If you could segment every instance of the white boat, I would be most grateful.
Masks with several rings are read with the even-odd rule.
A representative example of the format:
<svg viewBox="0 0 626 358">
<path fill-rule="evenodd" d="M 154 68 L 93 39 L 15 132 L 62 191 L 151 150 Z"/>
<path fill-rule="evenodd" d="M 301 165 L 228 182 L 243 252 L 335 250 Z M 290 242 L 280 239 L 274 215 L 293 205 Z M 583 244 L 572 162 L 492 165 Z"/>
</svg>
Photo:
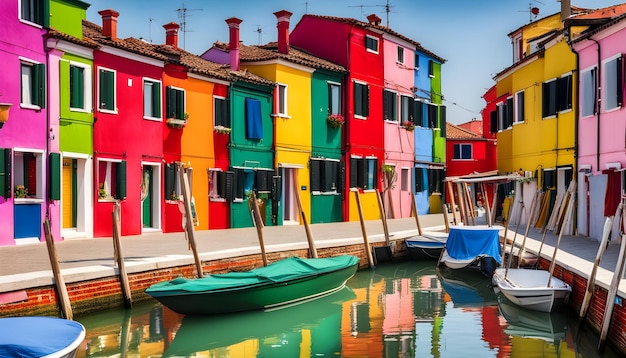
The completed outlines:
<svg viewBox="0 0 626 358">
<path fill-rule="evenodd" d="M 429 232 L 422 232 L 422 235 L 416 235 L 405 239 L 405 245 L 410 256 L 415 259 L 438 259 L 445 247 L 448 237 L 448 233 L 444 232 L 431 231 Z"/>
<path fill-rule="evenodd" d="M 551 312 L 563 305 L 567 300 L 571 291 L 571 286 L 556 277 L 551 276 L 550 272 L 545 270 L 523 269 L 508 269 L 500 268 L 495 270 L 492 280 L 495 289 L 505 296 L 509 300 L 513 303 L 522 307 L 541 312 Z"/>
<path fill-rule="evenodd" d="M 478 225 L 476 226 L 459 226 L 451 227 L 448 236 L 445 247 L 438 264 L 447 266 L 452 269 L 462 269 L 467 268 L 480 270 L 484 274 L 490 278 L 496 268 L 501 265 L 502 261 L 499 238 L 499 227 L 492 227 L 484 225 Z"/>
<path fill-rule="evenodd" d="M 29 316 L 25 317 L 16 317 L 0 318 L 0 357 L 34 357 L 57 358 L 75 358 L 80 345 L 85 337 L 85 328 L 81 323 L 74 321 L 60 318 L 50 317 Z"/>
</svg>

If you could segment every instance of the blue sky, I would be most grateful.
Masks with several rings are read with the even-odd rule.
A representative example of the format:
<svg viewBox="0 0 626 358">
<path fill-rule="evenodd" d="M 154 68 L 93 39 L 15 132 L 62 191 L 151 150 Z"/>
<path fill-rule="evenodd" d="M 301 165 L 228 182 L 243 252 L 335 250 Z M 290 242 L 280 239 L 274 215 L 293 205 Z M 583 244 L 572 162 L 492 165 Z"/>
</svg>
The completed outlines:
<svg viewBox="0 0 626 358">
<path fill-rule="evenodd" d="M 510 41 L 507 34 L 534 19 L 530 12 L 531 7 L 540 8 L 537 19 L 560 11 L 560 2 L 553 0 L 391 0 L 253 0 L 217 1 L 213 0 L 84 0 L 92 5 L 87 12 L 88 20 L 101 25 L 101 19 L 97 11 L 110 8 L 121 12 L 118 21 L 118 36 L 142 38 L 157 43 L 165 43 L 165 32 L 162 25 L 172 21 L 182 24 L 182 9 L 186 9 L 186 32 L 179 32 L 179 45 L 192 53 L 200 54 L 216 41 L 228 42 L 228 29 L 224 20 L 230 17 L 243 19 L 240 29 L 241 40 L 246 44 L 251 45 L 276 41 L 277 36 L 275 12 L 283 9 L 292 12 L 291 30 L 305 13 L 355 18 L 366 21 L 366 16 L 375 12 L 393 30 L 421 43 L 427 49 L 448 61 L 442 66 L 442 88 L 448 112 L 447 117 L 451 123 L 460 124 L 480 117 L 480 111 L 484 106 L 484 101 L 481 97 L 494 83 L 491 76 L 512 64 L 512 53 Z M 600 8 L 618 4 L 617 0 L 571 0 L 572 5 L 587 8 Z"/>
</svg>

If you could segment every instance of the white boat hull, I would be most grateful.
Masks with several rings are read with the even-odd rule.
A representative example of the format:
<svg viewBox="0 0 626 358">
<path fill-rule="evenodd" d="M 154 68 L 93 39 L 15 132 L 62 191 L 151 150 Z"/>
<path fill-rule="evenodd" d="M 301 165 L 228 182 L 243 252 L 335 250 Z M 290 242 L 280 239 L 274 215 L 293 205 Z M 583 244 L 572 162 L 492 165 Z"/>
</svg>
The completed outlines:
<svg viewBox="0 0 626 358">
<path fill-rule="evenodd" d="M 542 312 L 550 312 L 562 306 L 567 300 L 571 291 L 571 287 L 566 283 L 559 279 L 554 277 L 550 278 L 550 286 L 548 286 L 548 281 L 550 277 L 549 271 L 543 270 L 519 269 L 509 269 L 508 272 L 504 268 L 500 268 L 495 271 L 492 279 L 493 283 L 502 294 L 513 303 L 519 306 L 529 309 Z"/>
</svg>

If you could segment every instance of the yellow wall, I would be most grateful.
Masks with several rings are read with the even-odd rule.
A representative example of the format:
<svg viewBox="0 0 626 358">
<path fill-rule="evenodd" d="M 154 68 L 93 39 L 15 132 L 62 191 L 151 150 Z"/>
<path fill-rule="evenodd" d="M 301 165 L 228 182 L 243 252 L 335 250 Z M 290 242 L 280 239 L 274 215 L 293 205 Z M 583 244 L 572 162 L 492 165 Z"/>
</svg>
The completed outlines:
<svg viewBox="0 0 626 358">
<path fill-rule="evenodd" d="M 305 215 L 310 219 L 310 180 L 309 163 L 312 147 L 311 140 L 312 136 L 311 115 L 311 81 L 312 73 L 304 67 L 291 67 L 281 64 L 270 64 L 256 65 L 242 64 L 242 67 L 262 77 L 287 86 L 287 117 L 274 117 L 275 128 L 276 158 L 276 167 L 280 164 L 294 164 L 302 166 L 298 171 L 298 180 L 299 186 L 306 186 L 307 190 L 300 190 L 300 197 Z"/>
<path fill-rule="evenodd" d="M 366 191 L 359 194 L 359 197 L 361 205 L 361 209 L 365 220 L 380 220 L 380 210 L 378 206 L 378 201 L 376 192 L 372 191 Z M 354 209 L 349 212 L 349 221 L 360 221 L 360 219 L 356 199 L 356 195 L 354 192 L 350 192 L 350 200 L 349 207 Z"/>
<path fill-rule="evenodd" d="M 512 71 L 506 78 L 502 78 L 497 84 L 498 97 L 505 94 L 513 95 L 520 90 L 525 90 L 525 123 L 514 124 L 512 129 L 500 132 L 497 137 L 498 167 L 499 172 L 512 172 L 521 169 L 533 172 L 538 169 L 552 168 L 562 165 L 574 165 L 574 159 L 575 111 L 577 104 L 575 96 L 575 89 L 572 90 L 572 109 L 559 112 L 556 117 L 542 118 L 542 85 L 545 81 L 563 76 L 568 73 L 573 73 L 572 80 L 572 87 L 577 86 L 577 78 L 574 71 L 576 64 L 575 57 L 566 41 L 561 38 L 558 42 L 546 48 L 544 55 Z M 557 145 L 560 150 L 556 151 Z"/>
</svg>

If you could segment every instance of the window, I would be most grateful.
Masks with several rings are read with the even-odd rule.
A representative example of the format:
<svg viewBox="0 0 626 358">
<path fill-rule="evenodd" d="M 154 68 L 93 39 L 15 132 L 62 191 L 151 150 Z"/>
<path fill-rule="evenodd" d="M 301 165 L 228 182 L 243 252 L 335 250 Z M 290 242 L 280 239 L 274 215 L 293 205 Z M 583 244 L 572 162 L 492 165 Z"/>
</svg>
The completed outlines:
<svg viewBox="0 0 626 358">
<path fill-rule="evenodd" d="M 44 4 L 45 4 L 44 0 L 20 0 L 21 9 L 20 14 L 20 18 L 23 20 L 38 24 L 44 26 L 45 13 L 44 12 L 45 8 Z"/>
<path fill-rule="evenodd" d="M 582 88 L 581 111 L 583 117 L 588 116 L 594 115 L 597 110 L 597 77 L 597 70 L 595 67 L 582 72 Z"/>
<path fill-rule="evenodd" d="M 414 99 L 411 97 L 402 95 L 400 101 L 400 113 L 401 123 L 410 122 L 415 124 L 414 119 Z"/>
<path fill-rule="evenodd" d="M 606 111 L 620 107 L 623 103 L 623 82 L 622 55 L 611 59 L 604 64 L 604 78 L 605 98 L 604 102 Z"/>
<path fill-rule="evenodd" d="M 424 176 L 425 178 L 426 168 L 422 168 L 416 167 L 414 168 L 415 188 L 415 193 L 421 192 L 425 190 L 426 190 Z"/>
<path fill-rule="evenodd" d="M 543 90 L 542 101 L 542 114 L 544 118 L 556 115 L 556 113 L 573 108 L 572 107 L 572 81 L 571 74 L 552 80 L 543 83 L 542 92 Z"/>
<path fill-rule="evenodd" d="M 514 116 L 515 110 L 514 105 L 514 101 L 513 97 L 509 97 L 507 98 L 506 107 L 506 120 L 505 124 L 506 128 L 511 128 L 513 124 L 514 120 Z"/>
<path fill-rule="evenodd" d="M 102 200 L 121 199 L 126 198 L 126 161 L 122 160 L 104 159 L 98 159 L 98 199 Z"/>
<path fill-rule="evenodd" d="M 420 57 L 418 53 L 414 54 L 414 67 L 417 71 L 419 68 L 419 61 Z"/>
<path fill-rule="evenodd" d="M 100 68 L 98 72 L 99 88 L 99 104 L 98 108 L 103 111 L 107 111 L 116 112 L 116 89 L 116 71 Z"/>
<path fill-rule="evenodd" d="M 501 102 L 496 105 L 497 111 L 497 130 L 504 130 L 511 127 L 513 123 L 514 119 L 514 110 L 515 112 L 513 97 L 508 97 L 505 102 Z"/>
<path fill-rule="evenodd" d="M 434 104 L 428 104 L 427 112 L 428 118 L 428 128 L 435 129 L 433 128 L 438 128 L 438 106 Z"/>
<path fill-rule="evenodd" d="M 328 83 L 329 103 L 329 107 L 328 114 L 341 114 L 342 110 L 341 95 L 341 85 L 337 83 L 330 82 Z"/>
<path fill-rule="evenodd" d="M 351 157 L 350 188 L 358 187 L 367 190 L 372 190 L 377 188 L 378 168 L 378 158 L 374 157 L 369 157 L 365 158 L 359 157 Z"/>
<path fill-rule="evenodd" d="M 404 64 L 404 48 L 399 46 L 397 48 L 397 63 L 402 64 Z"/>
<path fill-rule="evenodd" d="M 277 96 L 276 111 L 278 115 L 281 115 L 286 116 L 288 112 L 287 111 L 287 85 L 282 84 L 278 84 L 277 87 Z"/>
<path fill-rule="evenodd" d="M 428 181 L 428 186 L 429 194 L 435 193 L 441 193 L 441 189 L 444 176 L 444 171 L 441 169 L 431 169 L 427 169 Z"/>
<path fill-rule="evenodd" d="M 310 165 L 310 179 L 311 191 L 315 193 L 341 193 L 342 163 L 337 159 L 311 158 Z"/>
<path fill-rule="evenodd" d="M 544 169 L 543 172 L 543 183 L 542 187 L 544 190 L 552 189 L 556 188 L 556 171 L 553 169 Z"/>
<path fill-rule="evenodd" d="M 447 107 L 442 105 L 439 106 L 440 118 L 440 122 L 439 126 L 440 130 L 440 135 L 441 139 L 446 137 L 447 119 Z"/>
<path fill-rule="evenodd" d="M 377 38 L 366 34 L 365 39 L 365 46 L 367 51 L 369 52 L 378 53 L 378 42 L 379 42 Z"/>
<path fill-rule="evenodd" d="M 520 91 L 515 94 L 515 110 L 514 123 L 520 123 L 524 122 L 525 118 L 524 117 L 524 104 L 525 106 L 524 99 L 524 91 Z"/>
<path fill-rule="evenodd" d="M 149 79 L 143 79 L 143 90 L 144 112 L 144 118 L 158 119 L 162 119 L 161 110 L 161 82 Z"/>
<path fill-rule="evenodd" d="M 501 102 L 496 104 L 497 118 L 497 130 L 499 131 L 504 129 L 505 127 L 506 111 L 506 106 L 505 102 Z"/>
<path fill-rule="evenodd" d="M 429 71 L 428 73 L 431 78 L 435 77 L 434 68 L 434 61 L 430 60 L 429 59 L 428 65 L 429 63 Z"/>
<path fill-rule="evenodd" d="M 231 128 L 230 119 L 230 113 L 229 102 L 227 98 L 216 96 L 214 96 L 214 127 Z"/>
<path fill-rule="evenodd" d="M 357 82 L 354 82 L 354 112 L 355 116 L 359 116 L 362 118 L 366 118 L 369 114 L 369 87 L 365 84 Z"/>
<path fill-rule="evenodd" d="M 397 96 L 395 92 L 392 92 L 387 90 L 383 90 L 383 119 L 387 121 L 397 121 L 397 99 L 396 101 Z"/>
<path fill-rule="evenodd" d="M 181 167 L 178 162 L 173 162 L 165 165 L 165 201 L 175 201 L 182 200 L 182 184 L 180 180 L 180 173 Z M 193 185 L 192 179 L 193 177 L 193 169 L 190 167 L 183 169 L 189 180 L 189 189 L 191 193 Z"/>
<path fill-rule="evenodd" d="M 45 107 L 45 65 L 40 63 L 35 63 L 23 61 L 21 64 L 21 104 L 26 107 L 42 108 Z"/>
<path fill-rule="evenodd" d="M 410 187 L 409 186 L 409 168 L 401 168 L 401 191 L 409 191 Z"/>
<path fill-rule="evenodd" d="M 166 118 L 182 120 L 185 120 L 185 91 L 182 89 L 170 86 L 166 86 Z"/>
<path fill-rule="evenodd" d="M 81 111 L 90 112 L 92 108 L 91 89 L 91 68 L 83 64 L 71 62 L 70 65 L 70 109 L 76 111 Z"/>
<path fill-rule="evenodd" d="M 490 112 L 490 132 L 493 133 L 497 133 L 498 131 L 498 110 L 494 110 Z"/>
<path fill-rule="evenodd" d="M 453 159 L 463 160 L 467 160 L 472 159 L 472 145 L 470 144 L 454 144 L 454 150 Z"/>
<path fill-rule="evenodd" d="M 209 197 L 210 201 L 232 201 L 234 197 L 233 193 L 234 171 L 229 171 L 225 172 L 220 169 L 211 168 L 208 170 L 209 180 Z"/>
<path fill-rule="evenodd" d="M 226 195 L 232 195 L 233 200 L 242 202 L 247 194 L 254 190 L 258 193 L 270 193 L 273 197 L 277 198 L 281 190 L 280 185 L 280 176 L 274 176 L 274 169 L 252 168 L 232 167 L 231 171 L 233 174 L 231 184 L 229 171 L 224 179 L 226 180 L 225 187 Z M 232 185 L 230 189 L 228 185 Z M 232 190 L 232 194 L 228 193 Z"/>
<path fill-rule="evenodd" d="M 426 104 L 418 100 L 417 100 L 415 101 L 414 102 L 414 121 L 415 125 L 423 127 L 427 127 L 427 123 L 423 122 L 428 119 L 424 114 Z"/>
<path fill-rule="evenodd" d="M 14 186 L 13 191 L 19 186 L 23 186 L 25 190 L 25 196 L 22 198 L 32 198 L 43 199 L 44 192 L 43 183 L 43 151 L 21 151 L 15 150 L 12 172 Z"/>
<path fill-rule="evenodd" d="M 513 50 L 513 63 L 519 62 L 522 58 L 523 54 L 523 45 L 522 36 L 523 35 L 519 34 L 512 38 Z"/>
</svg>

